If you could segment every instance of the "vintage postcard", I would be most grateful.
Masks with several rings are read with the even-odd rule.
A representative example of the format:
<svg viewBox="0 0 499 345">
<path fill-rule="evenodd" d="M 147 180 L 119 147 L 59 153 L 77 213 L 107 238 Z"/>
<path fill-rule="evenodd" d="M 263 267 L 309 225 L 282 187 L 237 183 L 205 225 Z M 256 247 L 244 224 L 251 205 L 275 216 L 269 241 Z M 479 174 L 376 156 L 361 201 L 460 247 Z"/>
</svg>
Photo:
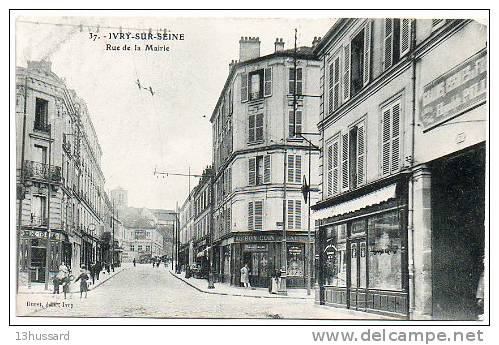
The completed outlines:
<svg viewBox="0 0 499 345">
<path fill-rule="evenodd" d="M 227 12 L 173 16 L 169 13 L 133 16 L 131 12 L 69 13 L 55 15 L 17 12 L 15 16 L 15 54 L 10 121 L 15 125 L 15 185 L 15 218 L 11 220 L 12 264 L 15 275 L 15 314 L 18 319 L 54 317 L 79 318 L 212 319 L 434 321 L 465 321 L 481 324 L 488 322 L 488 230 L 486 193 L 488 184 L 488 12 L 478 17 L 462 12 L 460 17 L 413 11 L 402 15 L 388 11 L 340 17 L 341 12 L 283 14 L 273 11 L 255 16 Z"/>
</svg>

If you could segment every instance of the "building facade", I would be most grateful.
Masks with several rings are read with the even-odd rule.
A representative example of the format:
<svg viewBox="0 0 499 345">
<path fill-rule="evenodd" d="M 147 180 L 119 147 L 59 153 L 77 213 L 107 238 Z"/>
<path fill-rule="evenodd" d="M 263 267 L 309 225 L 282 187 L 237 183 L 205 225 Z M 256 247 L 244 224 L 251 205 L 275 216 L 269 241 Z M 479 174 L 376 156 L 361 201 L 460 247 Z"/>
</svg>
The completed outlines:
<svg viewBox="0 0 499 345">
<path fill-rule="evenodd" d="M 310 159 L 315 168 L 319 162 L 317 150 L 308 151 L 308 143 L 296 133 L 316 132 L 319 111 L 318 86 L 320 61 L 311 54 L 311 48 L 301 47 L 285 51 L 282 39 L 276 40 L 274 53 L 260 57 L 260 42 L 258 38 L 242 37 L 240 41 L 240 52 L 239 61 L 232 61 L 227 79 L 211 118 L 213 133 L 213 159 L 214 189 L 213 226 L 214 260 L 218 276 L 221 281 L 239 285 L 241 268 L 247 263 L 250 268 L 250 283 L 254 286 L 267 286 L 273 272 L 287 266 L 288 286 L 304 286 L 307 272 L 305 253 L 307 238 L 307 211 L 300 189 L 305 175 L 311 185 L 318 184 L 317 167 L 310 172 L 306 168 Z M 284 227 L 287 231 L 286 242 L 282 241 Z M 287 260 L 282 255 L 284 243 Z M 312 192 L 312 200 L 316 201 L 317 195 Z"/>
<path fill-rule="evenodd" d="M 62 262 L 72 269 L 77 269 L 81 266 L 87 267 L 100 258 L 101 254 L 100 238 L 104 219 L 105 209 L 103 201 L 105 180 L 101 168 L 101 158 L 102 152 L 85 103 L 74 91 L 67 88 L 62 79 L 52 72 L 50 61 L 29 61 L 26 68 L 16 68 L 16 156 L 17 178 L 17 228 L 19 286 L 45 282 L 57 272 L 59 266 Z"/>
<path fill-rule="evenodd" d="M 484 246 L 484 187 L 486 124 L 486 28 L 473 21 L 463 20 L 381 19 L 339 19 L 315 48 L 322 63 L 321 92 L 322 97 L 319 127 L 321 134 L 321 201 L 313 206 L 316 223 L 317 271 L 316 303 L 415 319 L 435 318 L 454 319 L 473 319 L 474 292 L 478 283 Z"/>
</svg>

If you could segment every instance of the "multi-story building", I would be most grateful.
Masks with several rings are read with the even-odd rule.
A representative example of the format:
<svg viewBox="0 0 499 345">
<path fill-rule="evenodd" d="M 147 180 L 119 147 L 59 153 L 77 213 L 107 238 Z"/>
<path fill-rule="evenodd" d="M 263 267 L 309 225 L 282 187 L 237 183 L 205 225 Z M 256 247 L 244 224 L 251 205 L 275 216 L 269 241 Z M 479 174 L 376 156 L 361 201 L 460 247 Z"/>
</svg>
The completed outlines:
<svg viewBox="0 0 499 345">
<path fill-rule="evenodd" d="M 179 213 L 179 237 L 177 241 L 179 242 L 178 254 L 178 261 L 181 266 L 191 265 L 195 262 L 194 247 L 194 208 L 194 196 L 196 189 L 190 191 L 189 195 L 184 202 L 178 211 Z"/>
<path fill-rule="evenodd" d="M 29 61 L 26 68 L 16 68 L 16 159 L 18 190 L 17 194 L 19 262 L 19 281 L 20 285 L 47 281 L 46 273 L 47 263 L 49 275 L 56 274 L 59 264 L 64 263 L 69 267 L 75 269 L 83 265 L 87 266 L 99 258 L 100 252 L 99 240 L 104 211 L 102 199 L 103 187 L 105 180 L 100 167 L 102 153 L 85 104 L 74 91 L 67 88 L 62 79 L 52 72 L 50 62 L 44 61 L 37 62 Z M 50 246 L 47 240 L 50 233 Z"/>
<path fill-rule="evenodd" d="M 242 37 L 240 41 L 240 52 L 239 61 L 232 61 L 227 79 L 211 117 L 213 132 L 214 206 L 213 210 L 215 263 L 222 281 L 239 285 L 241 268 L 247 263 L 250 268 L 250 283 L 255 286 L 267 286 L 272 272 L 287 266 L 288 286 L 304 286 L 308 271 L 305 262 L 305 251 L 307 239 L 307 208 L 300 191 L 304 174 L 311 185 L 316 185 L 318 181 L 317 167 L 309 175 L 308 160 L 312 160 L 312 166 L 316 167 L 318 163 L 318 151 L 308 151 L 308 143 L 298 133 L 316 132 L 319 110 L 319 85 L 320 61 L 312 55 L 312 49 L 307 47 L 285 50 L 283 39 L 276 40 L 274 53 L 260 57 L 260 39 L 253 37 Z M 287 233 L 284 243 L 283 238 L 284 228 Z M 312 192 L 312 201 L 318 196 Z"/>
<path fill-rule="evenodd" d="M 487 28 L 473 20 L 359 19 L 339 19 L 314 49 L 322 63 L 320 81 L 322 100 L 319 127 L 321 134 L 321 201 L 314 205 L 317 228 L 316 245 L 318 253 L 316 303 L 417 319 L 433 318 L 472 319 L 478 280 L 483 268 L 481 260 L 484 250 L 486 104 Z"/>
</svg>

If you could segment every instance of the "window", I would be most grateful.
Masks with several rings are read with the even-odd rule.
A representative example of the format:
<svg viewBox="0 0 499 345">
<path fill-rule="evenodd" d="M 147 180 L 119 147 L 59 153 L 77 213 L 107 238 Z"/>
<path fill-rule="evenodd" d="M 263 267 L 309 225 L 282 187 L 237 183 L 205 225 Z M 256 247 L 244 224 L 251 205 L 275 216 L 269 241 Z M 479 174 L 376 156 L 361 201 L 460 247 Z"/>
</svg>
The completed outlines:
<svg viewBox="0 0 499 345">
<path fill-rule="evenodd" d="M 130 245 L 130 251 L 133 251 L 131 252 L 135 251 L 135 246 L 134 245 Z"/>
<path fill-rule="evenodd" d="M 334 57 L 332 61 L 329 66 L 329 113 L 330 114 L 339 107 L 340 87 L 340 59 L 339 55 Z"/>
<path fill-rule="evenodd" d="M 249 120 L 249 127 L 248 131 L 249 137 L 248 139 L 249 143 L 255 143 L 263 141 L 263 113 L 258 113 L 260 114 L 255 114 L 249 115 L 248 122 Z"/>
<path fill-rule="evenodd" d="M 271 179 L 271 159 L 270 155 L 263 155 L 265 156 L 260 156 L 249 158 L 248 173 L 249 178 L 248 183 L 250 186 L 259 185 L 266 183 L 270 183 Z"/>
<path fill-rule="evenodd" d="M 341 169 L 342 173 L 341 187 L 343 190 L 347 190 L 351 188 L 356 188 L 365 183 L 365 161 L 366 141 L 365 124 L 363 120 L 350 128 L 348 132 L 342 135 Z"/>
<path fill-rule="evenodd" d="M 43 164 L 47 164 L 47 148 L 43 146 L 38 145 L 34 145 L 34 161 Z"/>
<path fill-rule="evenodd" d="M 302 183 L 302 159 L 301 155 L 298 155 L 288 154 L 288 169 L 287 173 L 288 173 L 287 181 L 290 183 Z"/>
<path fill-rule="evenodd" d="M 325 258 L 325 284 L 330 286 L 345 287 L 347 282 L 347 268 L 346 245 L 346 235 L 347 223 L 343 224 L 331 226 L 326 228 L 326 245 L 324 250 Z"/>
<path fill-rule="evenodd" d="M 400 101 L 397 101 L 382 109 L 381 129 L 382 133 L 381 140 L 381 174 L 386 175 L 398 171 L 400 167 L 400 124 L 400 116 L 401 106 Z"/>
<path fill-rule="evenodd" d="M 292 138 L 300 138 L 302 137 L 298 134 L 302 134 L 303 122 L 302 110 L 296 110 L 296 116 L 294 116 L 294 111 L 290 109 L 289 114 L 289 137 Z"/>
<path fill-rule="evenodd" d="M 332 142 L 327 148 L 327 192 L 327 196 L 330 196 L 339 193 L 339 136 L 332 141 Z"/>
<path fill-rule="evenodd" d="M 401 19 L 385 18 L 384 27 L 384 50 L 383 54 L 384 60 L 384 69 L 387 69 L 399 61 L 401 57 L 408 53 L 411 47 L 411 32 L 412 20 L 408 19 Z"/>
<path fill-rule="evenodd" d="M 35 109 L 35 121 L 34 128 L 38 130 L 47 130 L 48 118 L 48 101 L 40 98 L 36 98 Z"/>
<path fill-rule="evenodd" d="M 287 211 L 288 219 L 287 217 L 288 225 L 288 229 L 301 229 L 302 227 L 302 215 L 301 200 L 287 200 Z"/>
<path fill-rule="evenodd" d="M 34 195 L 32 198 L 31 211 L 31 223 L 35 225 L 45 225 L 46 215 L 46 198 L 43 196 Z"/>
<path fill-rule="evenodd" d="M 150 252 L 151 250 L 151 246 L 150 245 L 146 245 L 146 249 L 145 250 L 146 252 Z"/>
<path fill-rule="evenodd" d="M 137 247 L 139 252 L 142 251 L 142 245 L 138 245 L 138 247 Z"/>
<path fill-rule="evenodd" d="M 297 68 L 296 71 L 296 94 L 301 96 L 303 88 L 302 68 Z M 294 95 L 295 77 L 295 69 L 293 68 L 289 68 L 289 94 Z"/>
<path fill-rule="evenodd" d="M 402 255 L 401 250 L 402 246 L 399 221 L 399 217 L 397 212 L 391 212 L 369 217 L 368 222 L 369 278 L 369 287 L 375 289 L 402 290 L 402 285 L 401 261 Z"/>
<path fill-rule="evenodd" d="M 263 201 L 252 201 L 248 203 L 248 229 L 251 230 L 263 230 Z"/>
<path fill-rule="evenodd" d="M 254 71 L 247 74 L 243 74 L 241 77 L 241 101 L 244 102 L 248 100 L 256 100 L 265 97 L 271 96 L 272 92 L 272 68 L 268 66 L 267 68 Z"/>
</svg>

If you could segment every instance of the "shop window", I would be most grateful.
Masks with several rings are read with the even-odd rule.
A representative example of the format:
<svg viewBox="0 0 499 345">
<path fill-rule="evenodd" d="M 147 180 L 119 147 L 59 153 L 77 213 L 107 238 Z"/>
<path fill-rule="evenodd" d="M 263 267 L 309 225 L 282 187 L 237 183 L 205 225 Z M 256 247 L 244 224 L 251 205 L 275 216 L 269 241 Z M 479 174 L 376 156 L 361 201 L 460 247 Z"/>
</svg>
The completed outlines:
<svg viewBox="0 0 499 345">
<path fill-rule="evenodd" d="M 402 246 L 400 228 L 399 217 L 397 212 L 390 212 L 368 218 L 369 279 L 369 287 L 375 289 L 402 290 L 402 281 L 401 260 L 402 256 L 401 249 Z"/>
<path fill-rule="evenodd" d="M 325 276 L 325 285 L 341 287 L 346 287 L 347 269 L 346 244 L 346 234 L 347 224 L 341 224 L 326 228 L 326 245 L 324 249 L 325 261 L 325 268 L 324 272 Z"/>
<path fill-rule="evenodd" d="M 297 68 L 296 71 L 296 92 L 297 96 L 302 94 L 303 84 L 302 68 Z M 289 68 L 289 93 L 290 95 L 294 95 L 295 79 L 295 69 L 293 68 Z"/>
<path fill-rule="evenodd" d="M 287 255 L 287 265 L 288 269 L 287 273 L 287 277 L 302 278 L 304 277 L 304 257 L 305 259 L 304 252 L 304 245 L 300 244 L 288 244 L 287 249 L 288 250 Z"/>
</svg>

